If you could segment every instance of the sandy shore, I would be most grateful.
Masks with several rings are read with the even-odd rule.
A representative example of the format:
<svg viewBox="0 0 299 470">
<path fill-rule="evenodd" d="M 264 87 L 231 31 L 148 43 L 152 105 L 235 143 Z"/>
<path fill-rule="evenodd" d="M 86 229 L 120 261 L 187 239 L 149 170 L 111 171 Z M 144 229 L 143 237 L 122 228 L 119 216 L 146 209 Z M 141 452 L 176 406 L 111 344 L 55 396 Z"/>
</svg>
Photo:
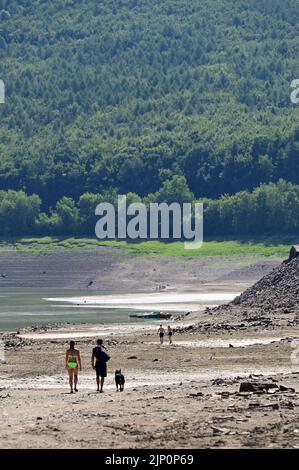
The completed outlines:
<svg viewBox="0 0 299 470">
<path fill-rule="evenodd" d="M 229 292 L 225 292 L 225 286 L 222 288 L 218 286 L 218 291 L 210 287 L 205 286 L 206 291 L 209 287 L 210 292 L 183 292 L 175 293 L 171 292 L 143 294 L 111 295 L 99 296 L 99 295 L 79 297 L 59 297 L 45 299 L 52 303 L 59 302 L 59 304 L 64 303 L 68 305 L 79 306 L 86 308 L 98 307 L 114 309 L 134 309 L 139 311 L 143 310 L 147 311 L 152 310 L 163 310 L 171 312 L 182 311 L 180 312 L 196 311 L 200 309 L 204 310 L 205 307 L 218 305 L 232 300 L 243 291 L 244 286 L 238 284 L 239 291 L 231 291 L 231 286 Z"/>
<path fill-rule="evenodd" d="M 299 335 L 299 330 L 287 329 L 241 331 L 229 333 L 224 331 L 218 333 L 178 332 L 174 335 L 174 344 L 159 345 L 155 324 L 149 325 L 132 324 L 125 327 L 118 325 L 96 325 L 68 326 L 47 331 L 26 332 L 19 335 L 5 335 L 5 339 L 10 341 L 10 346 L 6 352 L 6 364 L 0 366 L 0 407 L 3 418 L 0 423 L 0 446 L 7 448 L 69 448 L 134 448 L 269 447 L 299 447 L 299 390 L 298 386 L 299 366 L 291 363 L 292 339 Z M 90 355 L 95 338 L 102 335 L 112 355 L 104 394 L 96 394 L 94 374 L 90 366 Z M 63 367 L 64 351 L 71 336 L 76 339 L 83 361 L 83 369 L 79 379 L 79 392 L 73 396 L 68 393 L 67 377 Z M 268 393 L 239 393 L 240 383 L 247 380 L 283 385 L 290 390 L 271 389 Z M 126 376 L 126 384 L 124 393 L 116 393 L 114 382 L 114 370 L 120 367 Z M 180 326 L 189 326 L 180 321 Z"/>
<path fill-rule="evenodd" d="M 0 340 L 5 343 L 5 363 L 0 366 L 0 444 L 2 448 L 213 448 L 261 448 L 299 447 L 299 365 L 294 362 L 294 339 L 299 337 L 299 327 L 291 315 L 275 315 L 270 319 L 226 312 L 219 314 L 198 309 L 199 304 L 212 306 L 217 292 L 223 296 L 217 302 L 225 302 L 276 266 L 280 260 L 256 260 L 234 257 L 230 259 L 219 257 L 179 260 L 156 257 L 132 258 L 101 249 L 97 253 L 53 254 L 42 257 L 12 253 L 0 254 L 6 277 L 1 280 L 2 287 L 37 287 L 86 288 L 92 280 L 90 296 L 69 298 L 61 289 L 61 296 L 54 298 L 49 295 L 49 305 L 64 305 L 65 309 L 88 309 L 95 306 L 117 308 L 173 308 L 192 312 L 183 320 L 175 322 L 174 345 L 159 345 L 156 322 L 115 324 L 54 325 L 0 333 Z M 90 364 L 91 351 L 97 337 L 103 337 L 111 355 L 104 394 L 95 393 L 95 376 Z M 75 339 L 82 356 L 83 370 L 79 377 L 79 393 L 69 394 L 67 373 L 64 368 L 64 354 L 70 339 Z M 114 371 L 120 367 L 127 378 L 123 393 L 115 392 Z M 240 385 L 245 381 L 255 384 L 254 391 L 240 392 Z M 156 293 L 157 282 L 163 284 L 163 292 Z M 213 300 L 201 296 L 213 292 Z M 99 291 L 115 296 L 98 296 Z M 98 289 L 94 296 L 92 289 Z"/>
</svg>

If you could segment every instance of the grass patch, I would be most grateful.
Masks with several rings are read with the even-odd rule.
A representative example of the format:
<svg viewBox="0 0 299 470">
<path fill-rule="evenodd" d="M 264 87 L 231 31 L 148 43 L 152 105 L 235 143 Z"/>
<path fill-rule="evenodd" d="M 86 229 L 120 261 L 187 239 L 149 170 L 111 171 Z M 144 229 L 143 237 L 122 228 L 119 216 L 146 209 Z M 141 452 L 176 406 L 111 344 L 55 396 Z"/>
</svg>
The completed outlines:
<svg viewBox="0 0 299 470">
<path fill-rule="evenodd" d="M 266 238 L 263 242 L 258 240 L 211 240 L 205 241 L 200 249 L 192 250 L 185 250 L 183 242 L 140 241 L 136 242 L 119 241 L 115 240 L 102 241 L 92 238 L 71 238 L 49 237 L 42 238 L 23 238 L 13 242 L 0 241 L 0 249 L 9 248 L 13 247 L 19 252 L 25 253 L 44 254 L 60 251 L 80 251 L 95 247 L 104 246 L 124 249 L 129 254 L 136 256 L 142 256 L 156 254 L 161 256 L 180 257 L 209 256 L 228 256 L 226 257 L 245 255 L 263 257 L 278 257 L 287 258 L 292 241 L 283 240 L 284 244 Z"/>
<path fill-rule="evenodd" d="M 148 241 L 137 243 L 130 243 L 123 241 L 118 242 L 114 241 L 106 241 L 105 245 L 125 248 L 130 252 L 136 255 L 158 254 L 162 256 L 181 256 L 185 257 L 202 256 L 226 256 L 249 255 L 253 255 L 265 257 L 287 257 L 290 248 L 289 245 L 267 245 L 260 243 L 246 243 L 238 241 L 210 241 L 204 242 L 201 248 L 196 250 L 186 250 L 183 243 L 181 242 L 164 243 L 159 241 Z"/>
</svg>

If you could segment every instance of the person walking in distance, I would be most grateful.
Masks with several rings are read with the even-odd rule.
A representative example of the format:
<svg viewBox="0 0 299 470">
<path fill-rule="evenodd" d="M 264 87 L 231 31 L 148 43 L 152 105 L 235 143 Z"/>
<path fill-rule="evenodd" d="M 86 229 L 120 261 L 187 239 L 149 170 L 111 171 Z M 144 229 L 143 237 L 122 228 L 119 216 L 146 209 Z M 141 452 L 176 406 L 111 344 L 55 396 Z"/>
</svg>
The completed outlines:
<svg viewBox="0 0 299 470">
<path fill-rule="evenodd" d="M 168 329 L 167 331 L 169 340 L 169 344 L 173 344 L 172 343 L 173 330 L 170 325 L 168 325 Z"/>
<path fill-rule="evenodd" d="M 80 351 L 76 349 L 75 348 L 75 343 L 74 341 L 70 341 L 70 346 L 68 350 L 66 352 L 65 362 L 65 366 L 68 372 L 69 376 L 70 393 L 77 392 L 78 392 L 77 386 L 78 380 L 78 368 L 81 372 L 82 368 L 81 364 Z"/>
<path fill-rule="evenodd" d="M 160 339 L 160 343 L 163 344 L 165 332 L 165 330 L 161 324 L 158 330 L 158 332 Z"/>
<path fill-rule="evenodd" d="M 102 338 L 97 340 L 97 345 L 92 352 L 92 356 L 91 360 L 93 369 L 96 371 L 96 377 L 97 391 L 103 394 L 103 389 L 104 381 L 107 376 L 107 362 L 110 358 L 105 347 L 103 346 L 103 342 Z"/>
</svg>

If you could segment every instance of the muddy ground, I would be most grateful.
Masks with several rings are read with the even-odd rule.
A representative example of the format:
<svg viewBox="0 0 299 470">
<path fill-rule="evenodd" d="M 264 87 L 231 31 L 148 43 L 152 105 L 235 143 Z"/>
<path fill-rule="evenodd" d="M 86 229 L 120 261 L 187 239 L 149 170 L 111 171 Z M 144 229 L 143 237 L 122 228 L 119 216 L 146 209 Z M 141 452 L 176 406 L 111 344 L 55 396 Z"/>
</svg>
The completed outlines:
<svg viewBox="0 0 299 470">
<path fill-rule="evenodd" d="M 0 288 L 45 288 L 86 289 L 120 293 L 127 292 L 146 292 L 155 291 L 159 283 L 165 288 L 178 290 L 197 289 L 202 283 L 213 282 L 230 283 L 234 281 L 252 283 L 263 276 L 280 263 L 281 259 L 265 259 L 252 256 L 242 256 L 226 257 L 222 256 L 177 258 L 156 255 L 138 256 L 129 255 L 125 250 L 106 247 L 99 247 L 91 249 L 76 251 L 51 253 L 43 255 L 24 253 L 11 250 L 0 250 Z"/>
<path fill-rule="evenodd" d="M 229 309 L 218 314 L 213 311 L 194 312 L 175 325 L 174 345 L 160 345 L 157 335 L 157 325 L 131 325 L 125 328 L 121 325 L 61 325 L 10 333 L 0 333 L 0 339 L 6 343 L 5 364 L 0 365 L 0 447 L 7 448 L 264 448 L 299 447 L 299 370 L 294 339 L 299 337 L 299 326 L 293 314 L 268 316 L 248 313 L 244 316 L 241 312 L 233 313 Z M 0 270 L 5 276 L 0 278 L 0 287 L 38 287 L 85 288 L 92 280 L 91 295 L 94 288 L 117 293 L 155 292 L 157 282 L 177 293 L 204 290 L 206 284 L 241 285 L 245 288 L 277 266 L 281 260 L 267 260 L 239 257 L 226 258 L 222 257 L 179 259 L 160 258 L 156 256 L 132 257 L 107 250 L 97 252 L 53 254 L 44 256 L 0 252 Z M 94 373 L 90 364 L 91 351 L 96 338 L 102 335 L 111 355 L 108 365 L 108 376 L 103 394 L 96 394 Z M 68 341 L 74 337 L 82 354 L 83 370 L 79 378 L 79 392 L 73 395 L 69 394 L 67 374 L 64 368 L 64 354 Z M 114 381 L 115 368 L 121 368 L 126 378 L 125 390 L 121 394 L 116 392 Z M 260 391 L 238 392 L 243 381 L 260 384 Z"/>
<path fill-rule="evenodd" d="M 77 344 L 82 356 L 83 368 L 79 381 L 79 393 L 69 395 L 67 378 L 63 365 L 67 339 L 43 339 L 43 335 L 36 332 L 29 338 L 10 337 L 10 344 L 6 356 L 7 363 L 0 368 L 1 385 L 0 398 L 0 447 L 9 448 L 185 448 L 223 447 L 236 448 L 245 447 L 260 448 L 299 447 L 299 366 L 292 363 L 293 338 L 299 335 L 299 330 L 289 329 L 271 331 L 255 329 L 243 332 L 200 333 L 196 332 L 175 333 L 173 345 L 159 345 L 155 324 L 146 331 L 135 329 L 120 336 L 119 330 L 105 338 L 111 356 L 104 394 L 96 394 L 94 375 L 90 365 L 90 355 L 96 335 L 91 326 L 64 328 L 64 333 L 69 330 L 69 336 L 78 331 L 95 336 L 79 338 Z M 245 381 L 281 385 L 291 389 L 282 391 L 276 388 L 256 393 L 239 393 L 240 384 Z M 126 376 L 125 392 L 116 392 L 114 381 L 114 370 L 120 367 Z M 50 331 L 55 337 L 55 330 Z"/>
</svg>

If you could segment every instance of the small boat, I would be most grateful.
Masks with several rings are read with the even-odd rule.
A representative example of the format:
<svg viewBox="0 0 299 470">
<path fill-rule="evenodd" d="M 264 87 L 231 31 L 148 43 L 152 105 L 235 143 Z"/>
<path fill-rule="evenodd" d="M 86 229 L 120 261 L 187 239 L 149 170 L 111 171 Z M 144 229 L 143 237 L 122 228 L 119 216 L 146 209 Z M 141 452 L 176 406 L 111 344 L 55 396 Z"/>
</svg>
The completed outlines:
<svg viewBox="0 0 299 470">
<path fill-rule="evenodd" d="M 140 314 L 129 314 L 130 318 L 152 319 L 170 319 L 172 316 L 172 314 L 168 312 L 159 312 L 161 311 L 155 312 L 156 311 L 148 313 Z"/>
</svg>

